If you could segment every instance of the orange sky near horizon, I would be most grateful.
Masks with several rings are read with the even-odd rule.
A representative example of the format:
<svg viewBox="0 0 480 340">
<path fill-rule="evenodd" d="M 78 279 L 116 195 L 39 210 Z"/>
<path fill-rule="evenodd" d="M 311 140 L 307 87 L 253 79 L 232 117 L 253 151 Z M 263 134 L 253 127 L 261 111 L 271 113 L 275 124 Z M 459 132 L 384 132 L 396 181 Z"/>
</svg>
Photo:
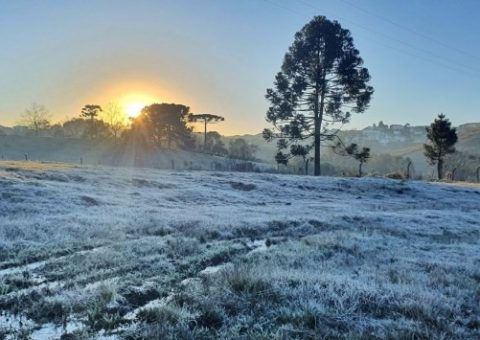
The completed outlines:
<svg viewBox="0 0 480 340">
<path fill-rule="evenodd" d="M 144 106 L 156 103 L 172 103 L 183 104 L 189 106 L 192 113 L 209 113 L 222 115 L 222 113 L 216 113 L 215 108 L 205 111 L 197 109 L 210 106 L 206 101 L 198 100 L 196 96 L 185 95 L 180 92 L 174 92 L 168 89 L 166 85 L 162 86 L 149 83 L 133 82 L 124 82 L 100 91 L 97 97 L 93 98 L 92 101 L 101 105 L 106 105 L 110 102 L 118 102 L 124 110 L 126 115 L 130 116 L 127 107 L 133 104 L 141 104 Z M 241 133 L 238 129 L 238 124 L 228 123 L 228 116 L 226 121 L 216 124 L 211 124 L 210 131 L 217 131 L 224 135 L 233 135 Z M 203 131 L 203 124 L 197 123 L 192 124 L 194 131 Z"/>
<path fill-rule="evenodd" d="M 174 103 L 188 105 L 192 113 L 209 113 L 222 115 L 222 112 L 216 112 L 214 107 L 210 110 L 197 110 L 197 108 L 209 106 L 206 100 L 198 100 L 196 96 L 192 95 L 187 95 L 169 90 L 168 85 L 162 84 L 158 79 L 156 83 L 138 80 L 116 82 L 114 85 L 103 84 L 95 86 L 91 94 L 83 98 L 79 98 L 66 105 L 67 109 L 66 112 L 58 112 L 53 108 L 42 102 L 37 103 L 45 106 L 50 114 L 51 123 L 62 123 L 73 118 L 79 117 L 81 109 L 85 104 L 96 104 L 105 107 L 110 103 L 117 103 L 125 112 L 126 118 L 133 115 L 129 111 L 129 107 L 143 105 L 141 107 L 155 103 Z M 211 131 L 217 131 L 224 135 L 234 135 L 243 133 L 238 128 L 238 124 L 228 123 L 228 116 L 226 121 L 217 124 L 213 124 L 209 129 Z M 1 115 L 0 125 L 9 126 L 20 125 L 22 120 L 17 117 L 22 114 L 18 112 L 16 116 L 9 119 L 8 115 Z M 203 131 L 203 124 L 197 123 L 193 123 L 194 131 Z"/>
</svg>

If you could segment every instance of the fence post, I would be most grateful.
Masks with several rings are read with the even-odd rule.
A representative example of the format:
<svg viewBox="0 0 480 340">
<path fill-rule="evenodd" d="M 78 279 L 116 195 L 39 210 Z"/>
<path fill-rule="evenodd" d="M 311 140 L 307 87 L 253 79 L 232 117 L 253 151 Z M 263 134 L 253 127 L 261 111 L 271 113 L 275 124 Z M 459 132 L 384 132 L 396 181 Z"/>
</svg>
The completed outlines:
<svg viewBox="0 0 480 340">
<path fill-rule="evenodd" d="M 407 166 L 407 179 L 410 179 L 410 170 L 412 163 L 410 160 Z"/>
</svg>

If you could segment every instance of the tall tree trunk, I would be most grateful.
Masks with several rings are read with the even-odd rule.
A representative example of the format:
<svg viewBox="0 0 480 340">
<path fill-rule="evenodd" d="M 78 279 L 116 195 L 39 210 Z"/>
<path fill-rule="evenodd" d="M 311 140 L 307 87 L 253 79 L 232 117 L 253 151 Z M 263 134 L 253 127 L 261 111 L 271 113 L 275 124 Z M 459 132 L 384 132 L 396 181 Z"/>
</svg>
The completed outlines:
<svg viewBox="0 0 480 340">
<path fill-rule="evenodd" d="M 437 164 L 437 168 L 438 178 L 439 180 L 443 179 L 443 159 L 439 159 Z"/>
<path fill-rule="evenodd" d="M 326 86 L 325 82 L 326 78 L 325 69 L 323 69 L 321 76 L 321 86 L 317 81 L 315 92 L 314 118 L 315 129 L 314 138 L 314 176 L 321 176 L 320 157 L 321 128 L 323 117 L 325 92 Z M 320 66 L 320 60 L 318 63 L 317 70 Z M 320 103 L 318 102 L 320 98 Z M 320 58 L 320 55 L 317 57 Z"/>
<path fill-rule="evenodd" d="M 320 167 L 320 122 L 319 117 L 315 118 L 315 123 L 314 144 L 314 176 L 320 176 L 321 172 Z"/>
<path fill-rule="evenodd" d="M 320 103 L 320 106 L 318 110 L 318 116 L 315 120 L 315 172 L 315 176 L 320 176 L 321 174 L 321 155 L 320 149 L 321 139 L 321 126 L 323 118 L 324 104 L 324 98 L 323 89 L 322 91 Z"/>
<path fill-rule="evenodd" d="M 167 148 L 170 149 L 171 149 L 172 134 L 171 127 L 172 126 L 168 125 L 167 140 Z"/>
<path fill-rule="evenodd" d="M 314 176 L 321 176 L 320 159 L 320 153 L 321 131 L 321 125 L 323 116 L 324 104 L 324 96 L 322 92 L 321 96 L 317 91 L 316 96 L 314 111 L 315 132 L 314 133 Z M 320 105 L 318 105 L 318 98 L 321 97 L 320 101 Z"/>
<path fill-rule="evenodd" d="M 410 170 L 412 163 L 411 161 L 410 161 L 407 166 L 407 179 L 410 179 Z"/>
<path fill-rule="evenodd" d="M 206 152 L 207 135 L 207 119 L 205 119 L 204 122 L 204 152 Z"/>
<path fill-rule="evenodd" d="M 90 127 L 91 131 L 91 139 L 95 138 L 96 136 L 96 134 L 94 126 L 94 117 L 92 114 L 91 119 Z"/>
<path fill-rule="evenodd" d="M 363 163 L 361 161 L 359 164 L 359 177 L 362 177 L 362 167 Z"/>
</svg>

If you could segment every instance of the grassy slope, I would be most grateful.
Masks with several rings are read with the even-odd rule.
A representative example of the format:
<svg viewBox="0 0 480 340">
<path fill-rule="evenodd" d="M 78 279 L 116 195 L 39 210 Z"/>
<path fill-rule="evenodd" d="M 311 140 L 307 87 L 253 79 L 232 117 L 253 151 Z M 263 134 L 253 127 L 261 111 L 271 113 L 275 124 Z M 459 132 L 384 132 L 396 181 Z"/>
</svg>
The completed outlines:
<svg viewBox="0 0 480 340">
<path fill-rule="evenodd" d="M 308 338 L 329 337 L 352 338 L 478 338 L 480 334 L 479 208 L 480 190 L 446 185 L 376 179 L 314 178 L 260 174 L 239 174 L 204 172 L 168 172 L 155 170 L 100 167 L 75 167 L 59 164 L 0 162 L 0 310 L 8 311 L 7 316 L 0 316 L 0 334 L 40 338 L 69 332 L 81 338 L 107 333 L 123 338 L 266 338 Z"/>
</svg>

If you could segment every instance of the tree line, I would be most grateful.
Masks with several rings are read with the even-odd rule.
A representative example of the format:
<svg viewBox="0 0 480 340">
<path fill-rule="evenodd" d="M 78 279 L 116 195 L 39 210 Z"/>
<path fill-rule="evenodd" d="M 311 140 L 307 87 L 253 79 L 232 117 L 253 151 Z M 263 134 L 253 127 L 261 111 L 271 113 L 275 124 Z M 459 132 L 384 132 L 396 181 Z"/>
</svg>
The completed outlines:
<svg viewBox="0 0 480 340">
<path fill-rule="evenodd" d="M 200 152 L 247 161 L 254 161 L 257 146 L 249 143 L 241 138 L 233 139 L 226 145 L 217 131 L 207 131 L 208 125 L 218 122 L 224 121 L 224 117 L 211 114 L 193 114 L 187 105 L 170 103 L 156 103 L 145 106 L 137 117 L 127 117 L 119 104 L 115 103 L 108 103 L 103 109 L 100 105 L 88 104 L 81 108 L 78 115 L 62 123 L 51 124 L 50 115 L 44 105 L 34 104 L 23 113 L 21 122 L 29 131 L 34 136 L 46 135 L 60 137 L 79 138 L 94 141 L 101 141 L 110 140 L 117 144 L 126 144 L 133 143 L 138 147 L 149 149 L 177 149 Z M 190 123 L 202 122 L 204 130 L 201 143 L 197 138 Z"/>
</svg>

